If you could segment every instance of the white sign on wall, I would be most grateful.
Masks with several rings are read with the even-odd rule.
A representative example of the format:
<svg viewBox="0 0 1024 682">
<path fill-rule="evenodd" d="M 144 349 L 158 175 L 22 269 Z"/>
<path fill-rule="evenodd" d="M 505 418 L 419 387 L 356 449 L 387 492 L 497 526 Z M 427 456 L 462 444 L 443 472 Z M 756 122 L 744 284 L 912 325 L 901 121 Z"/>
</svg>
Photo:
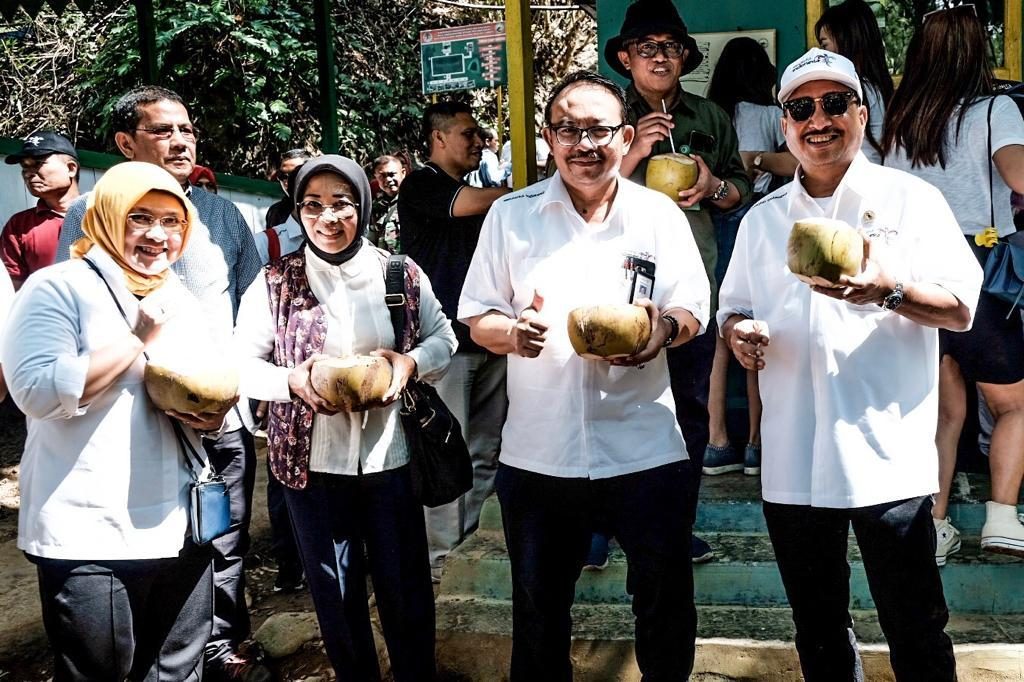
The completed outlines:
<svg viewBox="0 0 1024 682">
<path fill-rule="evenodd" d="M 771 29 L 707 33 L 691 33 L 704 57 L 700 65 L 692 72 L 679 79 L 682 86 L 688 92 L 701 96 L 706 96 L 714 69 L 725 46 L 732 38 L 747 37 L 754 39 L 764 47 L 772 63 L 777 65 L 776 38 L 776 29 Z"/>
</svg>

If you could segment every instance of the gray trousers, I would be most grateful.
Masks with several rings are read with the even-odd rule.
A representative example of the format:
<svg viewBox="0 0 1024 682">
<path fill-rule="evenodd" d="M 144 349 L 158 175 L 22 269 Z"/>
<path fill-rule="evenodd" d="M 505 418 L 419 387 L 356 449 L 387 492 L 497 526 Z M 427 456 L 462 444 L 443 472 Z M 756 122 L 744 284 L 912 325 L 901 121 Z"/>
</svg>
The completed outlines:
<svg viewBox="0 0 1024 682">
<path fill-rule="evenodd" d="M 425 515 L 429 553 L 432 567 L 439 567 L 448 553 L 476 529 L 484 500 L 493 492 L 501 440 L 501 432 L 506 416 L 508 404 L 506 388 L 506 358 L 492 353 L 476 352 L 457 352 L 446 375 L 436 386 L 440 396 L 459 421 L 472 459 L 474 471 L 474 484 L 472 489 L 457 500 L 436 508 L 425 508 Z"/>
</svg>

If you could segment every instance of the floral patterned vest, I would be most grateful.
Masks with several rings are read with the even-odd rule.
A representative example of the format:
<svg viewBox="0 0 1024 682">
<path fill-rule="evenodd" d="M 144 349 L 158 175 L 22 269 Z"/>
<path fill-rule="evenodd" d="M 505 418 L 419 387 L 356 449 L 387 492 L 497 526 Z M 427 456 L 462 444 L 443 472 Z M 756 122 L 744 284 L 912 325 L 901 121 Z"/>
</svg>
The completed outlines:
<svg viewBox="0 0 1024 682">
<path fill-rule="evenodd" d="M 276 366 L 293 368 L 312 356 L 323 352 L 327 330 L 325 312 L 312 291 L 305 273 L 305 249 L 271 262 L 265 270 L 271 312 L 276 323 L 273 361 Z M 268 421 L 268 457 L 272 474 L 286 487 L 302 490 L 307 486 L 314 412 L 305 402 L 297 398 L 290 401 L 270 402 Z M 404 347 L 395 349 L 405 353 L 414 346 L 419 337 L 419 269 L 411 260 L 406 259 L 403 282 L 406 296 L 406 312 L 403 331 Z M 386 268 L 388 253 L 377 250 L 381 260 L 382 270 Z"/>
</svg>

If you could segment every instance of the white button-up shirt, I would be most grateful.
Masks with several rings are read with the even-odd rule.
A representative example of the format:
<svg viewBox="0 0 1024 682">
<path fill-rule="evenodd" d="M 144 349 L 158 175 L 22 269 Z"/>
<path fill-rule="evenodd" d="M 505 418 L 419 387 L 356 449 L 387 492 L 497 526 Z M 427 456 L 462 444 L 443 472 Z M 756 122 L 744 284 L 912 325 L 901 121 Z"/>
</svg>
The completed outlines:
<svg viewBox="0 0 1024 682">
<path fill-rule="evenodd" d="M 761 428 L 763 443 L 762 477 L 763 497 L 769 502 L 839 508 L 861 507 L 937 492 L 938 464 L 934 439 L 937 420 L 939 352 L 937 331 L 875 305 L 853 305 L 814 293 L 788 270 L 786 248 L 793 221 L 825 215 L 821 203 L 808 195 L 798 179 L 756 203 L 743 220 L 721 292 L 720 324 L 735 313 L 767 322 L 771 340 L 765 351 L 765 369 L 759 372 L 763 411 Z M 832 197 L 828 217 L 836 217 L 863 231 L 872 241 L 871 256 L 880 260 L 899 282 L 936 283 L 953 294 L 974 313 L 982 274 L 944 198 L 934 187 L 906 173 L 871 164 L 860 152 Z"/>
<path fill-rule="evenodd" d="M 124 337 L 130 331 L 101 279 L 81 260 L 74 259 L 34 272 L 15 298 L 3 343 L 2 364 L 14 401 L 26 415 L 28 433 L 22 462 L 18 547 L 31 555 L 53 559 L 109 560 L 177 557 L 186 536 L 190 476 L 168 417 L 153 406 L 146 394 L 143 379 L 145 360 L 142 355 L 90 404 L 80 404 L 92 353 Z M 222 351 L 213 344 L 198 302 L 186 291 L 172 271 L 164 284 L 150 296 L 159 297 L 173 313 L 149 351 L 153 360 L 174 365 L 175 357 Z M 109 282 L 133 325 L 138 313 L 139 301 L 125 288 L 122 270 L 96 245 L 87 254 Z M 189 427 L 182 429 L 202 458 L 201 443 Z"/>
<path fill-rule="evenodd" d="M 609 215 L 601 225 L 588 225 L 575 210 L 559 174 L 501 199 L 490 208 L 462 292 L 458 314 L 461 321 L 493 310 L 515 318 L 531 304 L 535 289 L 545 298 L 540 317 L 550 325 L 544 349 L 536 359 L 509 355 L 507 372 L 508 416 L 503 430 L 500 459 L 507 465 L 551 476 L 595 479 L 627 474 L 686 459 L 683 440 L 676 423 L 665 354 L 661 353 L 644 368 L 616 366 L 576 356 L 569 342 L 566 319 L 576 306 L 628 302 L 630 290 L 624 263 L 632 255 L 656 264 L 653 300 L 660 310 L 680 307 L 692 313 L 704 329 L 709 311 L 709 284 L 686 218 L 668 198 L 621 178 Z"/>
<path fill-rule="evenodd" d="M 366 243 L 349 261 L 337 266 L 325 262 L 306 248 L 306 273 L 312 292 L 324 308 L 326 323 L 326 337 L 323 353 L 329 356 L 365 355 L 379 348 L 394 349 L 395 339 L 389 311 L 384 302 L 386 289 L 384 273 L 378 250 Z M 362 412 L 314 415 L 309 469 L 316 472 L 351 475 L 394 469 L 407 463 L 409 456 L 399 414 L 399 402 Z M 270 309 L 264 269 L 244 294 L 235 331 L 234 344 L 242 365 L 241 392 L 259 400 L 287 401 L 292 399 L 288 383 L 291 368 L 277 366 L 271 362 L 276 332 L 276 321 Z M 426 274 L 420 271 L 420 343 L 407 354 L 417 362 L 418 377 L 426 381 L 436 381 L 446 372 L 457 345 L 454 333 L 433 292 Z"/>
<path fill-rule="evenodd" d="M 268 263 L 270 259 L 269 246 L 267 232 L 272 229 L 277 233 L 280 249 L 280 256 L 288 255 L 298 250 L 303 245 L 305 238 L 302 226 L 295 220 L 293 216 L 289 216 L 285 222 L 279 225 L 257 233 L 254 236 L 257 250 L 264 265 Z"/>
</svg>

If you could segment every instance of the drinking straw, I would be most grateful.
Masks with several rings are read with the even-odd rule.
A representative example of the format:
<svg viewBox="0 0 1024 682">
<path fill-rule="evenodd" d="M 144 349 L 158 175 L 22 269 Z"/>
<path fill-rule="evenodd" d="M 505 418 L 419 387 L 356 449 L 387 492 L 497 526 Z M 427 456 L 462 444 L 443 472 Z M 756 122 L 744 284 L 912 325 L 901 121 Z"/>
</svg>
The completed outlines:
<svg viewBox="0 0 1024 682">
<path fill-rule="evenodd" d="M 673 139 L 670 130 L 669 138 L 672 154 L 676 152 Z M 667 114 L 667 108 L 664 100 L 662 97 L 661 101 L 663 112 Z"/>
</svg>

